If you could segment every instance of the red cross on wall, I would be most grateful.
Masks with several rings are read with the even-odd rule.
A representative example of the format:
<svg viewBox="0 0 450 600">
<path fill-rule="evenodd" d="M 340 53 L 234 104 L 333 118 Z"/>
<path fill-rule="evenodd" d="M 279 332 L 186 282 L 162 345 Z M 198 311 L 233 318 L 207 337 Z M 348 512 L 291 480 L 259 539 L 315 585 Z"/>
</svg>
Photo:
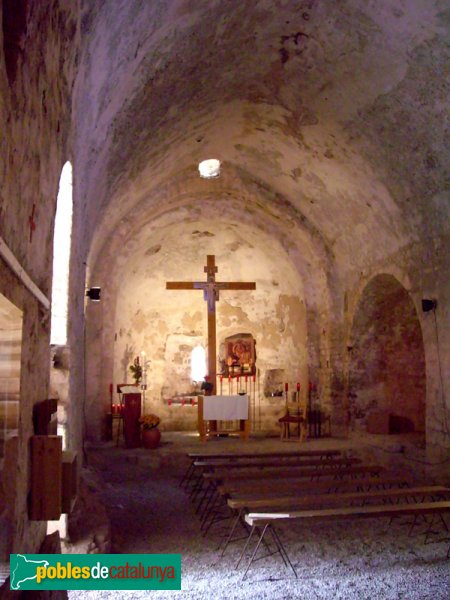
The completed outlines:
<svg viewBox="0 0 450 600">
<path fill-rule="evenodd" d="M 32 212 L 28 220 L 29 225 L 30 229 L 30 236 L 29 240 L 31 244 L 32 238 L 34 230 L 36 229 L 35 212 L 35 208 L 37 207 L 33 203 Z"/>
</svg>

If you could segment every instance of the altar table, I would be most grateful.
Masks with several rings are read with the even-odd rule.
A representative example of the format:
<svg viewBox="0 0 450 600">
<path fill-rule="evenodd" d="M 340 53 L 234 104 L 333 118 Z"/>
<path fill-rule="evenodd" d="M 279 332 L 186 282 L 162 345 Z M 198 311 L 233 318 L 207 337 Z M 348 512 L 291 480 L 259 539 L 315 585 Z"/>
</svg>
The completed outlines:
<svg viewBox="0 0 450 600">
<path fill-rule="evenodd" d="M 221 435 L 225 433 L 238 433 L 242 439 L 248 440 L 250 432 L 250 422 L 249 399 L 247 395 L 240 395 L 220 396 L 199 396 L 198 401 L 198 430 L 202 441 L 206 441 L 208 437 Z M 237 429 L 231 430 L 221 430 L 217 424 L 222 421 L 238 421 L 239 425 Z"/>
</svg>

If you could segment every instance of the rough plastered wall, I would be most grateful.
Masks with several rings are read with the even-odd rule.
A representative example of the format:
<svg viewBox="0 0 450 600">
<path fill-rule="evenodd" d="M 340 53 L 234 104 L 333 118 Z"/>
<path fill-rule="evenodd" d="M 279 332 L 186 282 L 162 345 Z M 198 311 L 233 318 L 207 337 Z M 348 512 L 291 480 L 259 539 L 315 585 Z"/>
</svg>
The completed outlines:
<svg viewBox="0 0 450 600">
<path fill-rule="evenodd" d="M 255 398 L 262 417 L 258 425 L 262 430 L 277 430 L 276 418 L 283 409 L 282 398 L 265 397 L 263 391 L 269 370 L 282 370 L 281 383 L 289 382 L 292 390 L 297 381 L 306 382 L 308 370 L 306 312 L 302 281 L 279 243 L 258 231 L 242 225 L 225 225 L 203 221 L 191 225 L 181 224 L 171 228 L 170 232 L 142 249 L 141 253 L 129 260 L 116 298 L 112 299 L 115 307 L 114 331 L 115 335 L 113 384 L 132 380 L 129 367 L 134 357 L 145 351 L 148 360 L 146 408 L 161 415 L 163 429 L 195 429 L 196 411 L 188 407 L 168 406 L 167 400 L 176 394 L 188 393 L 193 389 L 190 374 L 190 357 L 193 347 L 199 344 L 205 346 L 207 338 L 206 305 L 201 291 L 172 291 L 164 289 L 167 280 L 205 280 L 206 254 L 215 254 L 219 281 L 256 281 L 256 291 L 221 291 L 217 309 L 217 339 L 218 353 L 225 337 L 239 333 L 251 333 L 256 340 L 257 363 L 258 373 Z M 114 314 L 104 306 L 107 313 Z M 224 392 L 229 390 L 226 382 Z"/>
<path fill-rule="evenodd" d="M 367 418 L 372 412 L 383 411 L 402 418 L 404 431 L 425 431 L 425 401 L 426 397 L 425 358 L 420 322 L 413 302 L 408 293 L 392 275 L 381 275 L 374 278 L 365 288 L 356 313 L 351 334 L 349 380 L 349 406 L 352 417 L 365 423 Z"/>
<path fill-rule="evenodd" d="M 347 308 L 344 316 L 345 328 L 347 334 L 343 336 L 342 353 L 345 357 L 343 370 L 345 378 L 350 376 L 351 353 L 346 349 L 357 344 L 359 340 L 353 336 L 353 325 L 366 289 L 372 280 L 387 281 L 395 279 L 408 294 L 414 305 L 414 311 L 419 321 L 424 351 L 425 371 L 425 384 L 419 382 L 411 371 L 414 364 L 420 369 L 420 352 L 416 353 L 417 360 L 412 356 L 409 364 L 406 357 L 402 364 L 415 380 L 419 390 L 425 389 L 426 398 L 425 417 L 425 440 L 428 459 L 434 464 L 440 464 L 446 470 L 450 451 L 450 407 L 449 403 L 450 373 L 448 366 L 450 359 L 449 329 L 450 325 L 450 258 L 446 249 L 449 247 L 450 237 L 446 235 L 435 235 L 432 243 L 417 243 L 409 245 L 382 263 L 368 264 L 366 273 L 358 272 L 348 279 Z M 437 301 L 436 311 L 422 312 L 422 299 L 431 299 Z M 437 224 L 445 222 L 445 211 L 430 209 L 430 216 Z M 411 314 L 411 304 L 405 306 L 406 314 Z M 402 373 L 400 378 L 406 386 L 411 386 L 410 382 L 405 382 Z M 402 327 L 403 315 L 396 327 Z M 391 342 L 397 338 L 395 328 Z M 419 339 L 415 335 L 416 342 L 420 347 Z M 348 391 L 349 380 L 345 384 Z"/>
<path fill-rule="evenodd" d="M 420 315 L 425 347 L 427 382 L 427 446 L 446 453 L 449 447 L 443 408 L 448 399 L 448 369 L 438 367 L 448 356 L 448 262 L 441 257 L 448 242 L 443 233 L 448 219 L 446 130 L 444 126 L 448 104 L 445 71 L 448 60 L 448 16 L 442 0 L 418 0 L 366 2 L 355 0 L 274 3 L 270 0 L 230 7 L 228 3 L 208 3 L 194 8 L 181 0 L 166 3 L 86 3 L 84 26 L 91 40 L 82 65 L 87 72 L 78 102 L 83 118 L 79 132 L 80 154 L 89 216 L 85 228 L 96 229 L 94 244 L 99 252 L 110 236 L 129 246 L 135 233 L 129 223 L 134 220 L 151 221 L 151 203 L 160 201 L 166 211 L 176 194 L 159 195 L 168 180 L 182 194 L 195 198 L 201 185 L 186 181 L 200 159 L 218 155 L 228 169 L 232 166 L 247 191 L 256 186 L 261 190 L 256 202 L 286 229 L 307 229 L 315 240 L 314 252 L 326 251 L 325 275 L 333 292 L 333 311 L 327 314 L 317 303 L 306 311 L 313 335 L 307 337 L 311 365 L 343 426 L 345 421 L 348 352 L 345 347 L 363 285 L 393 264 L 411 279 L 407 288 L 417 309 L 422 295 L 435 295 L 440 305 L 435 315 L 443 340 L 437 344 L 433 319 Z M 111 302 L 93 309 L 91 343 L 104 332 L 103 353 L 96 352 L 88 362 L 90 386 L 102 381 L 90 395 L 101 403 L 109 384 L 102 373 L 109 372 L 115 338 L 108 324 L 116 295 L 114 265 L 123 273 L 115 254 L 124 258 L 119 245 L 102 256 L 112 273 L 93 269 Z M 251 193 L 235 195 L 247 212 Z M 228 210 L 220 202 L 212 219 Z M 313 264 L 310 256 L 301 256 L 298 264 Z M 219 196 L 209 189 L 215 202 Z"/>
<path fill-rule="evenodd" d="M 0 180 L 0 234 L 25 270 L 49 299 L 51 290 L 53 224 L 59 175 L 66 156 L 70 114 L 69 98 L 73 69 L 77 23 L 75 15 L 77 3 L 58 1 L 44 3 L 23 1 L 17 2 L 6 1 L 2 2 L 0 37 Z M 32 552 L 38 549 L 45 534 L 45 523 L 28 521 L 27 502 L 29 490 L 29 439 L 32 434 L 32 409 L 34 404 L 48 397 L 49 361 L 49 314 L 23 286 L 2 260 L 0 260 L 0 291 L 23 311 L 23 339 L 21 359 L 20 414 L 17 450 L 7 464 L 9 482 L 13 487 L 11 495 L 14 499 L 12 552 Z M 30 229 L 31 217 L 35 225 Z"/>
</svg>

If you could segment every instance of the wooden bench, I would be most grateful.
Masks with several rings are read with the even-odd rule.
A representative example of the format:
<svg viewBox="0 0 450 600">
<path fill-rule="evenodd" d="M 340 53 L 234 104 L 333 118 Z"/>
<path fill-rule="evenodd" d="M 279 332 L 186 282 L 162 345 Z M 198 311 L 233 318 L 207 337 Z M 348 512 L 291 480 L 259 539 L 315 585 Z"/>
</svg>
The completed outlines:
<svg viewBox="0 0 450 600">
<path fill-rule="evenodd" d="M 228 462 L 225 460 L 203 461 L 205 460 L 194 461 L 194 466 L 196 469 L 209 470 L 211 471 L 215 469 L 226 468 L 227 470 L 231 469 L 258 468 L 280 468 L 284 467 L 291 468 L 295 466 L 304 467 L 317 467 L 321 468 L 325 466 L 336 467 L 356 465 L 362 463 L 361 459 L 354 457 L 344 458 L 333 458 L 321 459 L 313 458 L 297 461 L 292 464 L 290 460 L 285 458 L 277 460 L 269 459 L 253 462 L 235 462 L 237 461 Z"/>
<path fill-rule="evenodd" d="M 238 497 L 245 497 L 252 498 L 259 495 L 263 492 L 266 496 L 295 493 L 305 491 L 309 494 L 337 492 L 341 490 L 352 491 L 367 489 L 381 489 L 406 486 L 410 483 L 403 477 L 392 476 L 388 474 L 384 474 L 373 478 L 367 477 L 363 479 L 337 480 L 317 481 L 313 482 L 302 480 L 289 479 L 285 481 L 268 480 L 245 482 L 247 481 L 234 481 L 221 484 L 217 487 L 218 492 L 222 495 L 232 494 Z"/>
<path fill-rule="evenodd" d="M 378 476 L 381 472 L 385 471 L 385 467 L 378 465 L 362 465 L 346 467 L 332 467 L 326 466 L 319 468 L 311 468 L 300 465 L 291 465 L 287 468 L 282 467 L 262 469 L 248 468 L 238 472 L 231 472 L 227 469 L 216 469 L 212 472 L 203 473 L 202 477 L 206 481 L 213 481 L 220 482 L 236 480 L 269 479 L 275 479 L 280 480 L 294 478 L 310 478 L 310 479 L 330 477 L 333 478 L 349 476 Z"/>
<path fill-rule="evenodd" d="M 245 517 L 245 521 L 251 529 L 247 541 L 236 566 L 238 569 L 256 529 L 261 530 L 257 544 L 251 555 L 243 576 L 245 578 L 250 567 L 254 561 L 259 548 L 265 537 L 267 530 L 271 531 L 276 547 L 276 553 L 280 554 L 284 562 L 290 566 L 296 577 L 298 576 L 274 526 L 284 523 L 320 521 L 335 521 L 343 519 L 412 516 L 416 517 L 420 515 L 437 514 L 441 515 L 450 512 L 450 501 L 446 500 L 419 502 L 414 504 L 368 505 L 355 507 L 341 506 L 327 508 L 287 512 L 255 513 L 248 513 Z M 450 546 L 447 553 L 447 559 L 450 553 Z"/>
<path fill-rule="evenodd" d="M 255 464 L 245 462 L 226 465 L 222 463 L 210 463 L 202 461 L 194 461 L 194 467 L 199 473 L 195 480 L 192 492 L 193 498 L 202 489 L 202 476 L 206 474 L 227 473 L 231 477 L 238 473 L 251 474 L 253 473 L 270 472 L 278 474 L 281 469 L 284 474 L 287 470 L 297 473 L 308 469 L 308 473 L 312 473 L 316 470 L 335 469 L 335 471 L 357 465 L 361 463 L 361 459 L 357 458 L 331 458 L 326 460 L 314 459 L 306 459 L 299 463 L 289 464 L 285 462 L 281 464 L 270 460 L 266 461 L 261 461 Z M 247 475 L 244 479 L 248 479 Z"/>
<path fill-rule="evenodd" d="M 324 494 L 351 492 L 359 492 L 410 487 L 412 483 L 403 477 L 392 476 L 387 473 L 376 477 L 367 477 L 361 479 L 317 481 L 313 482 L 303 479 L 294 479 L 281 482 L 274 480 L 264 480 L 257 482 L 234 481 L 221 484 L 216 487 L 216 499 L 210 511 L 221 502 L 227 506 L 227 500 L 231 497 L 241 500 L 251 500 L 258 499 L 262 496 L 267 498 L 276 497 L 306 495 L 313 496 Z"/>
<path fill-rule="evenodd" d="M 188 453 L 188 457 L 195 460 L 208 459 L 217 459 L 221 458 L 226 459 L 233 459 L 237 460 L 242 459 L 251 459 L 286 457 L 322 457 L 337 456 L 342 454 L 342 451 L 338 449 L 310 449 L 312 450 L 290 451 L 258 452 L 232 453 Z"/>
<path fill-rule="evenodd" d="M 296 460 L 300 461 L 304 458 L 317 458 L 328 459 L 342 455 L 342 451 L 337 449 L 322 449 L 324 450 L 314 449 L 316 450 L 288 451 L 262 452 L 258 453 L 253 452 L 237 453 L 187 453 L 191 462 L 180 483 L 182 487 L 184 483 L 187 487 L 192 478 L 195 469 L 194 464 L 197 460 L 206 461 L 224 460 L 232 462 L 239 462 L 242 460 L 258 462 L 277 458 L 291 460 Z"/>
<path fill-rule="evenodd" d="M 256 510 L 263 512 L 270 511 L 277 512 L 288 509 L 292 511 L 309 508 L 326 508 L 336 505 L 361 505 L 385 500 L 392 503 L 409 498 L 418 503 L 417 497 L 420 497 L 423 503 L 427 497 L 433 500 L 450 498 L 450 488 L 442 486 L 431 486 L 401 487 L 388 489 L 317 494 L 303 493 L 303 495 L 284 495 L 268 497 L 261 493 L 257 497 L 247 498 L 240 498 L 230 497 L 227 501 L 228 506 L 236 515 L 227 538 L 221 555 L 223 556 L 228 546 L 233 541 L 233 535 L 239 520 L 243 518 L 246 513 Z"/>
<path fill-rule="evenodd" d="M 314 479 L 325 480 L 329 479 L 333 482 L 349 478 L 371 478 L 380 477 L 385 468 L 378 465 L 362 465 L 356 466 L 336 468 L 324 467 L 320 469 L 314 468 L 302 468 L 294 465 L 288 469 L 245 470 L 238 473 L 226 471 L 215 471 L 211 473 L 203 473 L 202 477 L 207 486 L 203 490 L 203 495 L 200 495 L 202 488 L 198 488 L 193 496 L 194 501 L 199 494 L 200 496 L 196 511 L 201 513 L 203 523 L 207 519 L 210 512 L 216 505 L 222 494 L 218 490 L 220 485 L 238 481 L 243 481 L 247 483 L 270 482 L 272 487 L 281 486 L 285 480 L 298 481 L 308 479 L 311 486 Z"/>
<path fill-rule="evenodd" d="M 392 500 L 408 497 L 420 496 L 423 497 L 438 497 L 445 498 L 450 497 L 450 488 L 442 486 L 416 486 L 418 487 L 398 488 L 394 488 L 383 490 L 348 492 L 341 492 L 329 494 L 317 494 L 295 495 L 264 497 L 261 493 L 259 497 L 247 499 L 243 498 L 235 498 L 231 497 L 227 501 L 229 507 L 236 510 L 243 508 L 249 512 L 253 509 L 274 508 L 290 508 L 294 510 L 303 507 L 316 507 L 320 505 L 339 504 L 344 502 L 351 503 L 363 503 L 385 499 Z"/>
</svg>

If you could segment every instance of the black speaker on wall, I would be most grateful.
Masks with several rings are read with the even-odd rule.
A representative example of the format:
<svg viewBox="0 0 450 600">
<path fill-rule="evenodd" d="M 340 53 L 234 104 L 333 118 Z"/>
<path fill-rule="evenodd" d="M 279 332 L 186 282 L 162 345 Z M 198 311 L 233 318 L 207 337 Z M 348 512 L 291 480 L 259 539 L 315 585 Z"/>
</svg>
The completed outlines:
<svg viewBox="0 0 450 600">
<path fill-rule="evenodd" d="M 422 311 L 424 312 L 428 312 L 436 309 L 437 304 L 436 300 L 430 299 L 422 299 Z"/>
</svg>

